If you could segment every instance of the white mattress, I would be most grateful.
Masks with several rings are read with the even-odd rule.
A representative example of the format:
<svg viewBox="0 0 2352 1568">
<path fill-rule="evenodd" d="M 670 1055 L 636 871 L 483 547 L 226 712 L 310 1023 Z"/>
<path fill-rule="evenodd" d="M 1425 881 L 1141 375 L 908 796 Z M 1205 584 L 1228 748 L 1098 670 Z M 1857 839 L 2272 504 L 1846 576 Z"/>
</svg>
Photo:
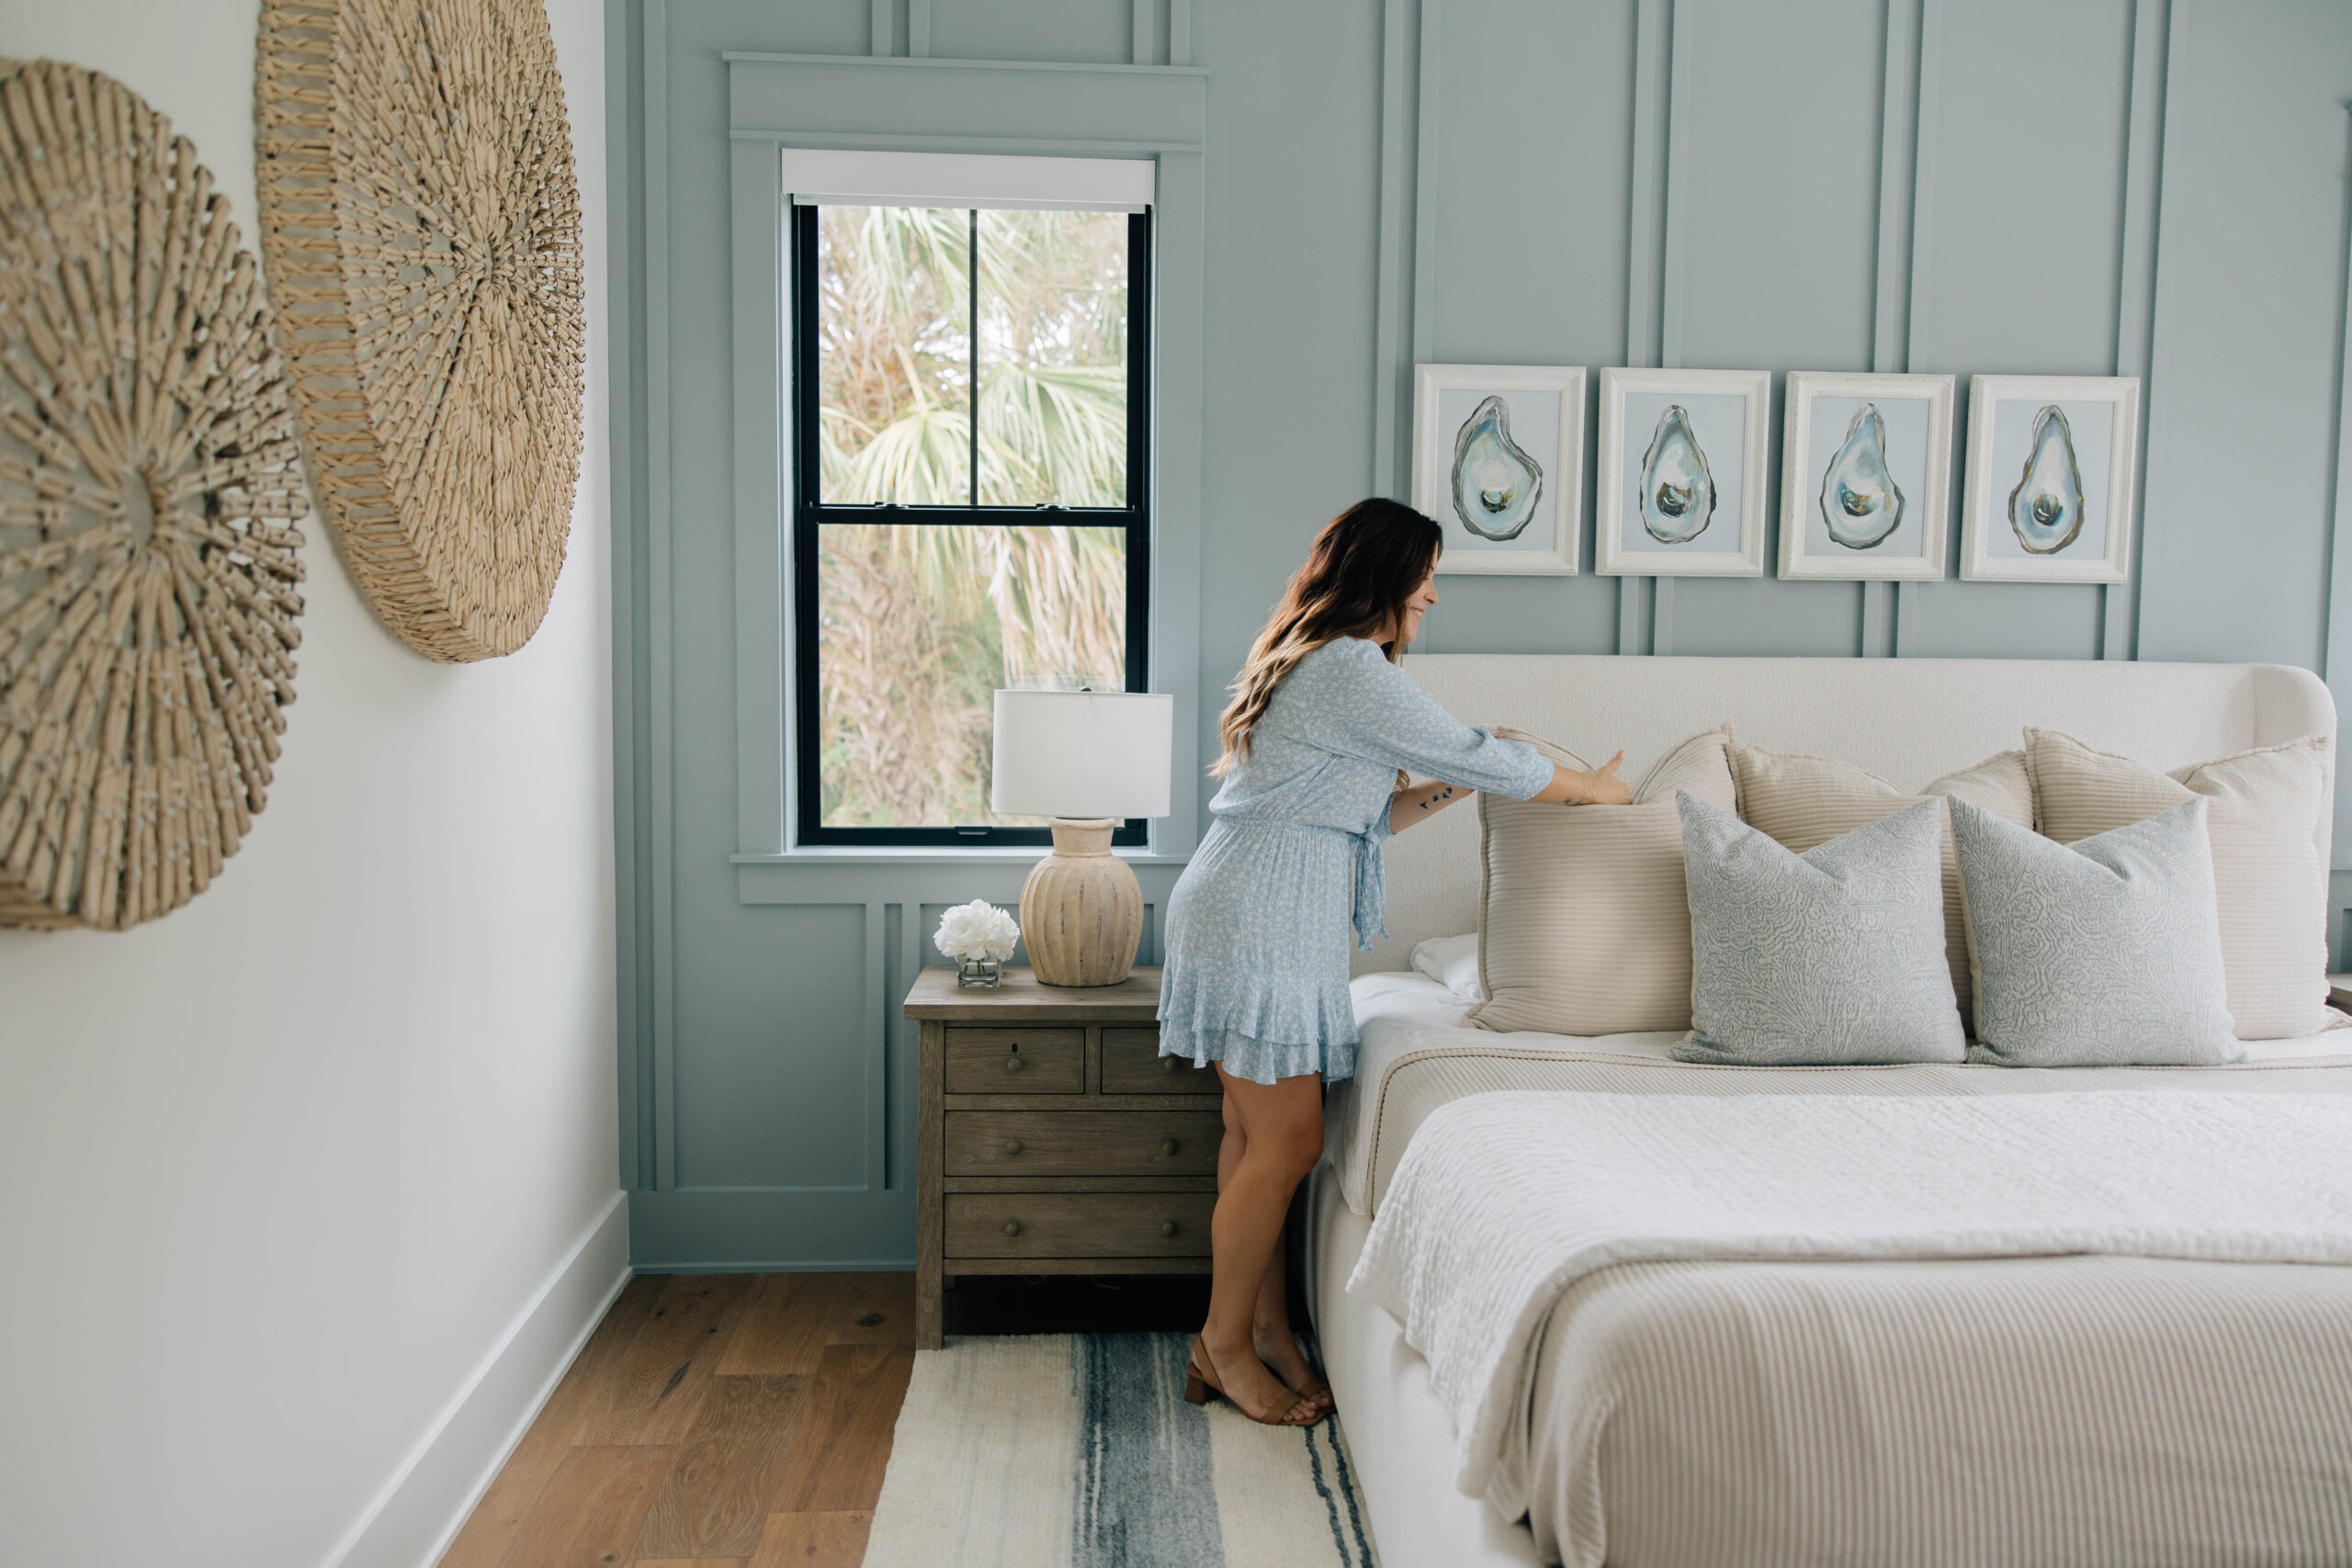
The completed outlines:
<svg viewBox="0 0 2352 1568">
<path fill-rule="evenodd" d="M 1334 1086 L 1325 1102 L 1326 1153 L 1349 1208 L 1370 1215 L 1412 1132 L 1436 1106 L 1468 1094 L 1514 1089 L 1651 1093 L 1964 1094 L 2197 1087 L 2241 1091 L 2343 1092 L 2352 1089 L 2352 1030 L 2300 1039 L 2246 1043 L 2248 1061 L 2230 1066 L 2036 1069 L 1973 1065 L 1820 1067 L 1738 1067 L 1674 1062 L 1668 1051 L 1680 1032 L 1657 1032 L 1585 1037 L 1532 1032 L 1498 1033 L 1462 1025 L 1467 1004 L 1436 981 L 1417 972 L 1383 972 L 1357 976 L 1351 987 L 1361 1035 L 1355 1077 Z"/>
</svg>

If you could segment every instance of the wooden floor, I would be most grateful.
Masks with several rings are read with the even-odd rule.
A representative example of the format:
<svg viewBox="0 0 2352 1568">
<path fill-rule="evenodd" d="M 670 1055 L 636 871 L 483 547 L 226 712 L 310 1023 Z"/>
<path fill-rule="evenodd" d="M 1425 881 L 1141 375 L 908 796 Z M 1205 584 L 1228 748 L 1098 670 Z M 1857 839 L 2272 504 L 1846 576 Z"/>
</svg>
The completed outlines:
<svg viewBox="0 0 2352 1568">
<path fill-rule="evenodd" d="M 857 1568 L 914 1358 L 912 1274 L 639 1275 L 623 1291 L 442 1560 L 445 1568 Z M 1197 1326 L 1205 1300 L 1205 1280 L 1162 1276 L 1125 1280 L 972 1279 L 948 1296 L 951 1332 L 1071 1332 Z"/>
</svg>

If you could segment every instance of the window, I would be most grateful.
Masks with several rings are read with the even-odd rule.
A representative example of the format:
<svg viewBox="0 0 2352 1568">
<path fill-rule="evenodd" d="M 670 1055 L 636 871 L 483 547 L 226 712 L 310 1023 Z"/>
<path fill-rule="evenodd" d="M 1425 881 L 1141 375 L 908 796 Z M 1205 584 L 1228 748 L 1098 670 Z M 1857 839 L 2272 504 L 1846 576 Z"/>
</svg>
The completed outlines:
<svg viewBox="0 0 2352 1568">
<path fill-rule="evenodd" d="M 795 195 L 791 216 L 792 380 L 797 840 L 802 845 L 1046 843 L 1043 818 L 1001 817 L 989 809 L 992 692 L 1001 686 L 1147 690 L 1149 210 L 1132 198 L 1136 165 L 1116 161 L 787 153 L 787 189 L 854 189 L 858 196 Z M 1128 821 L 1115 841 L 1143 844 L 1144 823 Z M 1105 171 L 1126 188 L 1100 188 Z"/>
</svg>

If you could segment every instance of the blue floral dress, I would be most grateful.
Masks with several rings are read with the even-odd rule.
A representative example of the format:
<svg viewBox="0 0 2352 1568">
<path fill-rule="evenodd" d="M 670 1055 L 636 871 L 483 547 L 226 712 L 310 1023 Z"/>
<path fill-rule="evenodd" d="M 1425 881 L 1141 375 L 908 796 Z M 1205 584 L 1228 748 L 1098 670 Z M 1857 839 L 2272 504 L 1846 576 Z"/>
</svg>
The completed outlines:
<svg viewBox="0 0 2352 1568">
<path fill-rule="evenodd" d="M 1348 987 L 1350 924 L 1362 946 L 1385 931 L 1382 863 L 1397 768 L 1523 800 L 1550 785 L 1555 767 L 1533 748 L 1461 724 L 1368 640 L 1343 637 L 1308 654 L 1278 686 L 1250 736 L 1249 753 L 1211 802 L 1213 824 L 1174 888 L 1167 910 L 1159 1051 L 1264 1083 L 1317 1072 L 1328 1081 L 1352 1077 L 1358 1039 Z"/>
</svg>

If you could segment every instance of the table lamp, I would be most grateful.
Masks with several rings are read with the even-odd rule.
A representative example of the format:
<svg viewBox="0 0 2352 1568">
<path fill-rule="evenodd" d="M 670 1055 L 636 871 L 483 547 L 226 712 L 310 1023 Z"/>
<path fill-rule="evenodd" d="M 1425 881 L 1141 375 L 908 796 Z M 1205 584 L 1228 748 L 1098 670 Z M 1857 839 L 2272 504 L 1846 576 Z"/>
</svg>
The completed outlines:
<svg viewBox="0 0 2352 1568">
<path fill-rule="evenodd" d="M 1125 980 L 1133 966 L 1142 930 L 1143 898 L 1133 869 L 1111 852 L 1112 834 L 1123 818 L 1163 817 L 1170 812 L 1173 699 L 1169 694 L 1001 689 L 995 693 L 991 807 L 1001 814 L 1049 816 L 1054 850 L 1027 877 L 1020 900 L 1020 921 L 1034 976 L 1040 984 L 1066 987 L 1107 986 Z"/>
</svg>

